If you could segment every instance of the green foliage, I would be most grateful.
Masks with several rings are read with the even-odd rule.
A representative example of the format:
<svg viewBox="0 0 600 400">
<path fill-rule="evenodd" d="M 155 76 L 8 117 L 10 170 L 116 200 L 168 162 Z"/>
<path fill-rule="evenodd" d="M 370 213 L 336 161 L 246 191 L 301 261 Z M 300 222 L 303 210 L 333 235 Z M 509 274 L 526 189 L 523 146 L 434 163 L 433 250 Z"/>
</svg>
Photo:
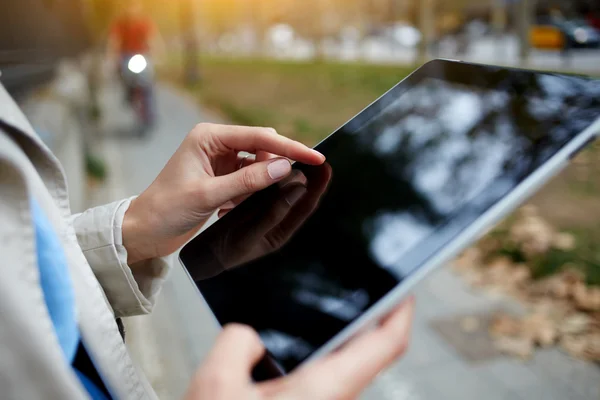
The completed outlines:
<svg viewBox="0 0 600 400">
<path fill-rule="evenodd" d="M 101 159 L 91 153 L 87 153 L 85 158 L 86 166 L 86 170 L 88 177 L 92 178 L 99 181 L 104 181 L 107 177 L 107 168 L 105 162 Z"/>
</svg>

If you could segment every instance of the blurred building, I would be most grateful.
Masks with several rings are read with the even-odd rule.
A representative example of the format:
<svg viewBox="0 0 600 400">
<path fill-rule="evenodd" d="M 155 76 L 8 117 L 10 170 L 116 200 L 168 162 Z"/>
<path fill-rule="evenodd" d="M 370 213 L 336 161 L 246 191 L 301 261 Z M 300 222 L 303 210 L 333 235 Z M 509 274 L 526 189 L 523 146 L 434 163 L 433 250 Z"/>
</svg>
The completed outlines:
<svg viewBox="0 0 600 400">
<path fill-rule="evenodd" d="M 44 81 L 50 78 L 57 61 L 61 58 L 74 56 L 83 51 L 91 43 L 84 17 L 84 3 L 79 0 L 3 0 L 2 9 L 0 16 L 0 60 L 1 82 L 13 93 Z"/>
</svg>

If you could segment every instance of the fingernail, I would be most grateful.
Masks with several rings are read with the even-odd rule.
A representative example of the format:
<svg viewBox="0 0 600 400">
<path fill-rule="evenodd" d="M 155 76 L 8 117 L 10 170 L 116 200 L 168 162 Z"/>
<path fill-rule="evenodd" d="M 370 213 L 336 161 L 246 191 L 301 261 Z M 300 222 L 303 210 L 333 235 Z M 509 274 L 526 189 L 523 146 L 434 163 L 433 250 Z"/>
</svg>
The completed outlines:
<svg viewBox="0 0 600 400">
<path fill-rule="evenodd" d="M 285 195 L 285 199 L 287 203 L 291 206 L 294 206 L 301 198 L 306 192 L 307 190 L 305 187 L 301 186 L 297 186 L 290 191 Z"/>
<path fill-rule="evenodd" d="M 312 151 L 317 155 L 323 159 L 321 160 L 325 160 L 327 158 L 324 155 L 316 150 L 313 149 Z"/>
<path fill-rule="evenodd" d="M 270 163 L 267 168 L 269 176 L 274 180 L 278 180 L 284 177 L 289 174 L 291 170 L 291 166 L 290 162 L 284 159 L 279 159 Z"/>
</svg>

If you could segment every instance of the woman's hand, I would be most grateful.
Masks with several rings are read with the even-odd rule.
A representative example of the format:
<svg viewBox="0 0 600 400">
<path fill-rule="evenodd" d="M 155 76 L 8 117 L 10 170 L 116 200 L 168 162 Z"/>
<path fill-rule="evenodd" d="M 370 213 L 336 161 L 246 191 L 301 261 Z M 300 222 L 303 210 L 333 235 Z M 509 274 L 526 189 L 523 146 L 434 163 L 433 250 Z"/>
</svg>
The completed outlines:
<svg viewBox="0 0 600 400">
<path fill-rule="evenodd" d="M 300 143 L 278 135 L 273 129 L 205 124 L 200 124 L 193 129 L 150 187 L 134 200 L 125 215 L 123 226 L 123 242 L 128 252 L 128 261 L 130 265 L 147 259 L 164 256 L 173 253 L 193 236 L 217 209 L 230 209 L 242 199 L 287 177 L 291 171 L 290 159 L 307 164 L 320 165 L 326 160 L 324 156 Z M 239 151 L 255 154 L 256 158 L 244 158 L 239 156 Z"/>
<path fill-rule="evenodd" d="M 264 349 L 257 334 L 248 327 L 236 325 L 226 327 L 217 340 L 216 345 L 194 377 L 185 400 L 227 400 L 234 399 L 273 400 L 277 399 L 294 400 L 306 399 L 335 400 L 355 399 L 373 381 L 378 374 L 403 354 L 408 345 L 414 304 L 412 299 L 404 303 L 374 330 L 363 334 L 352 340 L 340 350 L 322 359 L 310 363 L 287 376 L 272 381 L 256 384 L 251 381 L 251 372 L 254 365 L 264 356 Z"/>
<path fill-rule="evenodd" d="M 203 280 L 267 255 L 282 248 L 317 209 L 320 201 L 328 186 L 332 175 L 331 167 L 326 163 L 303 172 L 296 169 L 284 180 L 278 183 L 279 188 L 254 199 L 243 205 L 248 207 L 236 214 L 231 214 L 233 218 L 216 225 L 204 232 L 195 242 L 194 251 L 186 255 L 190 261 L 189 271 L 194 281 Z"/>
</svg>

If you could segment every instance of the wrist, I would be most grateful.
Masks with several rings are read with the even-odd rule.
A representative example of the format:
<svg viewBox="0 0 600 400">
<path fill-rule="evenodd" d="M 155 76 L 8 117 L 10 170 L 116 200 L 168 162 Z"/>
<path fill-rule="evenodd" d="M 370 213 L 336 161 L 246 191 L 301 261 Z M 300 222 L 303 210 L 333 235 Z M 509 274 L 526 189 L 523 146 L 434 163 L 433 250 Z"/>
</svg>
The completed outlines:
<svg viewBox="0 0 600 400">
<path fill-rule="evenodd" d="M 122 235 L 123 245 L 127 252 L 127 261 L 129 266 L 149 259 L 158 257 L 153 250 L 155 246 L 152 246 L 152 241 L 149 237 L 149 229 L 147 228 L 148 218 L 144 217 L 142 210 L 140 206 L 139 198 L 135 198 L 131 203 L 124 215 L 122 227 Z"/>
</svg>

